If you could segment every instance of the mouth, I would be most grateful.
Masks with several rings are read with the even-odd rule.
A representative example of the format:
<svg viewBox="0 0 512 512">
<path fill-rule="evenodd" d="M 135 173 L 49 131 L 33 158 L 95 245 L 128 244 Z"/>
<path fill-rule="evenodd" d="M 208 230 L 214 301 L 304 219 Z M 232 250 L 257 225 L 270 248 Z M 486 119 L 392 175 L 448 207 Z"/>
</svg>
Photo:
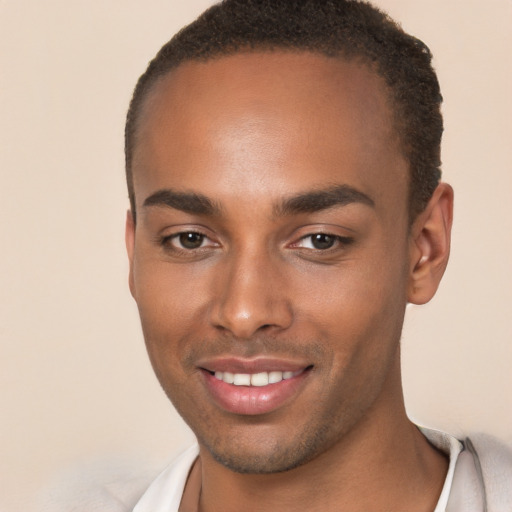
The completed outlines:
<svg viewBox="0 0 512 512">
<path fill-rule="evenodd" d="M 294 400 L 305 386 L 314 365 L 296 365 L 281 363 L 281 368 L 278 361 L 260 361 L 246 363 L 238 361 L 224 360 L 199 367 L 203 382 L 208 394 L 216 405 L 226 412 L 239 415 L 258 415 L 271 413 L 285 406 Z"/>
</svg>

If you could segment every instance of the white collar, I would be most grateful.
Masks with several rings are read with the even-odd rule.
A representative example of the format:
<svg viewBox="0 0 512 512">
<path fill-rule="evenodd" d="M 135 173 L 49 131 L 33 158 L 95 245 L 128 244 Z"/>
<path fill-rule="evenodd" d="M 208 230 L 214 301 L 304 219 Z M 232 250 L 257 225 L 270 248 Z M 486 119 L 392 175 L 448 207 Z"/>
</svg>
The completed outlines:
<svg viewBox="0 0 512 512">
<path fill-rule="evenodd" d="M 134 508 L 132 512 L 178 512 L 179 507 L 188 475 L 193 463 L 199 454 L 199 448 L 196 443 L 179 456 L 155 479 Z"/>
<path fill-rule="evenodd" d="M 456 463 L 459 455 L 463 448 L 462 443 L 454 437 L 441 431 L 419 426 L 419 429 L 429 442 L 449 457 L 449 466 L 444 485 L 434 512 L 445 512 L 450 494 L 452 486 Z"/>
</svg>

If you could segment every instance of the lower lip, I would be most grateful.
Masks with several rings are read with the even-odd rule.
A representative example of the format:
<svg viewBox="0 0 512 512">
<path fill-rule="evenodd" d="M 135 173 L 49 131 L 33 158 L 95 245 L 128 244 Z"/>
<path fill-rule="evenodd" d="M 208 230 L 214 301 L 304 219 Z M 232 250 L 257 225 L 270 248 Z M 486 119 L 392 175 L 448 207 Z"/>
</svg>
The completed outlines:
<svg viewBox="0 0 512 512">
<path fill-rule="evenodd" d="M 252 386 L 236 386 L 232 384 L 228 384 L 206 371 L 202 371 L 207 389 L 217 405 L 228 412 L 235 414 L 246 415 L 256 415 L 270 413 L 284 405 L 295 397 L 300 391 L 309 373 L 307 370 L 292 378 L 283 380 L 278 383 L 271 384 L 262 387 Z"/>
</svg>

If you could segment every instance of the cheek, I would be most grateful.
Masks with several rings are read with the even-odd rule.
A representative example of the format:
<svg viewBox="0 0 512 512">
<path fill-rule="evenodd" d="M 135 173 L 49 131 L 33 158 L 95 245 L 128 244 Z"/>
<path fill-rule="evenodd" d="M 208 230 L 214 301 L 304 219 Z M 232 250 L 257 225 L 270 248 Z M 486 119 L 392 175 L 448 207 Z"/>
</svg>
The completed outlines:
<svg viewBox="0 0 512 512">
<path fill-rule="evenodd" d="M 311 321 L 315 318 L 322 319 L 321 323 L 338 325 L 346 328 L 373 324 L 378 318 L 384 319 L 389 315 L 393 316 L 395 309 L 405 307 L 407 286 L 407 267 L 401 258 L 385 262 L 381 259 L 347 262 L 338 268 L 321 267 L 313 271 L 305 273 L 301 288 L 294 292 L 295 297 L 302 297 L 302 301 L 296 301 L 296 306 L 298 310 L 304 309 L 303 313 L 310 316 Z"/>
<path fill-rule="evenodd" d="M 320 369 L 331 388 L 328 408 L 333 422 L 345 422 L 352 418 L 358 417 L 358 411 L 364 410 L 374 402 L 386 386 L 395 364 L 400 339 L 406 303 L 402 293 L 396 293 L 396 287 L 390 286 L 388 279 L 365 286 L 354 286 L 351 278 L 346 276 L 337 292 L 333 292 L 330 302 L 323 301 L 323 308 L 319 308 L 312 312 L 316 327 L 325 343 L 329 345 L 328 350 L 332 358 L 331 363 Z M 321 300 L 317 297 L 316 301 L 319 305 Z"/>
<path fill-rule="evenodd" d="M 142 328 L 149 356 L 156 374 L 162 384 L 165 380 L 178 378 L 187 341 L 191 335 L 200 339 L 204 334 L 202 330 L 207 303 L 206 283 L 203 275 L 198 277 L 196 272 L 191 272 L 186 264 L 172 270 L 169 264 L 159 261 L 150 261 L 139 259 L 134 266 L 135 296 L 140 315 Z"/>
<path fill-rule="evenodd" d="M 310 283 L 301 291 L 306 298 L 299 312 L 305 324 L 313 325 L 322 332 L 322 339 L 328 340 L 336 354 L 337 366 L 367 366 L 371 360 L 377 365 L 380 359 L 386 359 L 390 353 L 395 351 L 400 338 L 406 303 L 407 277 L 407 266 L 403 255 L 405 244 L 403 248 L 391 250 L 369 251 L 370 257 L 363 260 L 348 262 L 334 272 L 332 268 L 320 269 L 324 275 L 309 275 Z"/>
<path fill-rule="evenodd" d="M 134 279 L 136 294 L 136 299 L 142 319 L 148 319 L 148 324 L 155 324 L 160 329 L 165 329 L 167 325 L 171 331 L 175 332 L 181 326 L 185 327 L 187 321 L 192 321 L 191 317 L 203 308 L 207 297 L 208 281 L 207 274 L 195 265 L 174 265 L 155 259 L 147 259 L 140 257 L 134 262 Z"/>
</svg>

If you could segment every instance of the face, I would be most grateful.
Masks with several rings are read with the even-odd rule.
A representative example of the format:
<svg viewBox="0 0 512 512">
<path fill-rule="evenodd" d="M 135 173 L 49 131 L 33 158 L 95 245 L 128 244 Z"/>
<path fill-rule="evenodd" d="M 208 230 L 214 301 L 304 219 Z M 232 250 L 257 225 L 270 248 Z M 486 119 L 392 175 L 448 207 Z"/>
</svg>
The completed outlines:
<svg viewBox="0 0 512 512">
<path fill-rule="evenodd" d="M 127 221 L 127 242 L 131 265 L 130 286 L 140 312 L 149 357 L 163 389 L 197 436 L 203 454 L 236 471 L 262 473 L 281 471 L 301 465 L 338 446 L 353 428 L 393 413 L 398 402 L 398 344 L 405 310 L 409 267 L 407 194 L 408 171 L 393 130 L 392 117 L 383 81 L 364 65 L 307 53 L 243 53 L 203 63 L 184 63 L 155 87 L 147 100 L 141 115 L 133 166 L 138 222 Z"/>
</svg>

